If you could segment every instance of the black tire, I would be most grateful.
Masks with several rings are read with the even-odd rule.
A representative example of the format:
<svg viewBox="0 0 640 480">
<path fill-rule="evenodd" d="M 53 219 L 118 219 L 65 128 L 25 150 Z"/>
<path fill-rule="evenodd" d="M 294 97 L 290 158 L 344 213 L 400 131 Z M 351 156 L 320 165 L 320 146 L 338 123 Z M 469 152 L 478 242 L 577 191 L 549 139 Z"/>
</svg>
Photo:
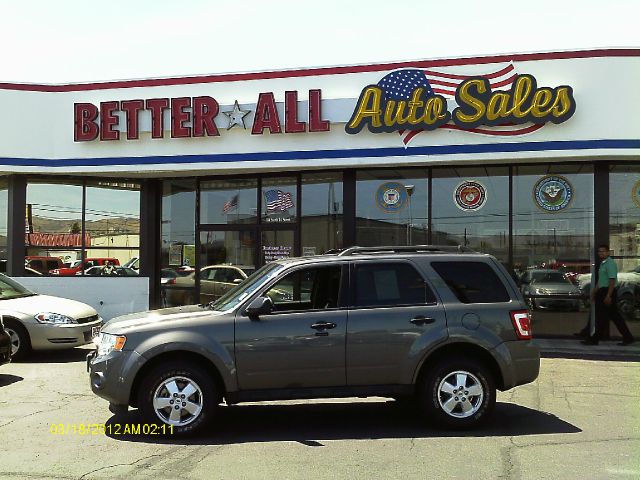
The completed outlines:
<svg viewBox="0 0 640 480">
<path fill-rule="evenodd" d="M 202 432 L 211 421 L 215 415 L 221 396 L 214 380 L 203 368 L 192 363 L 177 361 L 169 361 L 155 367 L 147 373 L 141 384 L 138 394 L 138 405 L 143 416 L 148 423 L 163 426 L 163 431 L 170 435 L 190 435 Z M 184 405 L 188 402 L 189 406 L 197 405 L 201 407 L 197 415 L 193 415 L 184 408 L 177 408 L 179 417 L 178 424 L 172 423 L 169 414 L 177 406 L 168 389 L 164 384 L 174 382 L 178 389 L 176 399 Z M 156 395 L 160 401 L 172 402 L 172 405 L 158 411 L 154 406 L 154 399 Z M 200 390 L 186 398 L 181 398 L 182 392 L 186 390 L 189 385 Z"/>
<path fill-rule="evenodd" d="M 423 378 L 420 388 L 420 407 L 429 420 L 439 426 L 451 429 L 467 429 L 479 426 L 489 418 L 495 406 L 496 396 L 495 380 L 490 370 L 479 361 L 468 357 L 446 358 L 439 361 L 427 371 Z M 457 379 L 458 371 L 461 375 L 460 379 L 466 380 L 462 391 L 457 390 L 461 384 L 452 385 L 451 381 Z M 457 393 L 448 393 L 444 390 L 452 390 Z M 481 395 L 473 395 L 474 391 Z M 464 412 L 463 407 L 469 409 Z"/>
<path fill-rule="evenodd" d="M 12 336 L 12 352 L 16 349 L 14 353 L 12 353 L 12 361 L 20 361 L 25 359 L 32 353 L 32 348 L 29 335 L 25 327 L 19 322 L 15 320 L 6 318 L 4 321 L 5 329 L 10 336 Z"/>
</svg>

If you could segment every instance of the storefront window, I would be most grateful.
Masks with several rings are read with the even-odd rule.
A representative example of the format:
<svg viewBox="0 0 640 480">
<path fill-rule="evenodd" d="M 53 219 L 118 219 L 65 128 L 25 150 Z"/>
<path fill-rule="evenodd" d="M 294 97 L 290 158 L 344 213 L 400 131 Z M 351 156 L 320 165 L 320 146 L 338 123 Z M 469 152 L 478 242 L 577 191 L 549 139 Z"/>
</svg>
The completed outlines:
<svg viewBox="0 0 640 480">
<path fill-rule="evenodd" d="M 343 189 L 341 173 L 314 173 L 312 174 L 303 174 L 302 181 L 301 255 L 305 256 L 321 254 L 331 249 L 341 248 L 343 244 Z"/>
<path fill-rule="evenodd" d="M 633 335 L 637 338 L 640 334 L 640 165 L 617 165 L 611 167 L 609 175 L 610 233 L 609 242 L 612 255 L 616 262 L 619 274 L 618 278 L 619 284 L 617 292 L 618 309 L 626 321 Z M 609 330 L 614 336 L 618 334 L 614 326 Z"/>
<path fill-rule="evenodd" d="M 187 304 L 195 299 L 193 287 L 194 282 L 189 280 L 183 281 L 181 279 L 195 273 L 195 219 L 196 191 L 195 180 L 187 179 L 183 180 L 170 180 L 163 182 L 161 241 L 161 286 L 162 304 L 166 306 Z"/>
<path fill-rule="evenodd" d="M 493 254 L 504 263 L 508 263 L 509 219 L 509 171 L 507 167 L 451 168 L 433 170 L 432 189 L 432 243 L 438 245 L 446 245 L 450 244 L 466 246 L 480 252 Z"/>
<path fill-rule="evenodd" d="M 592 262 L 594 213 L 593 170 L 591 165 L 548 165 L 515 167 L 513 182 L 513 220 L 514 268 L 519 276 L 522 290 L 533 312 L 533 322 L 535 335 L 568 335 L 580 331 L 584 326 L 588 317 L 588 302 L 585 293 L 585 285 L 590 279 L 590 266 Z"/>
<path fill-rule="evenodd" d="M 82 232 L 83 187 L 81 182 L 33 181 L 28 182 L 26 194 L 25 241 L 26 247 L 25 264 L 27 268 L 26 274 L 58 275 L 63 274 L 75 275 L 76 269 L 72 266 L 83 258 L 81 256 L 83 243 Z M 84 243 L 89 244 L 88 238 Z M 73 272 L 67 269 L 74 268 Z"/>
<path fill-rule="evenodd" d="M 262 231 L 261 254 L 261 264 L 265 264 L 274 261 L 294 256 L 294 232 L 291 230 L 274 230 L 270 231 Z"/>
<path fill-rule="evenodd" d="M 7 224 L 8 202 L 8 181 L 4 178 L 0 178 L 0 273 L 6 273 L 7 247 L 7 237 L 8 233 Z"/>
<path fill-rule="evenodd" d="M 282 177 L 276 178 L 268 177 L 263 179 L 262 184 L 262 222 L 267 223 L 291 223 L 296 221 L 297 195 L 297 179 L 294 177 Z"/>
<path fill-rule="evenodd" d="M 140 204 L 140 187 L 138 183 L 130 182 L 102 181 L 90 181 L 86 187 L 85 228 L 86 235 L 85 256 L 87 262 L 91 262 L 91 266 L 83 269 L 84 275 L 136 276 L 139 272 Z M 109 269 L 109 264 L 114 267 Z"/>
<path fill-rule="evenodd" d="M 426 244 L 428 237 L 428 176 L 426 170 L 396 170 L 386 169 L 382 170 L 359 171 L 357 175 L 356 194 L 356 244 L 360 246 L 399 245 L 411 245 Z"/>
<path fill-rule="evenodd" d="M 202 181 L 200 188 L 200 224 L 257 224 L 257 180 L 251 179 L 225 180 Z"/>
<path fill-rule="evenodd" d="M 196 274 L 199 278 L 200 303 L 208 303 L 219 298 L 232 288 L 241 283 L 256 270 L 255 253 L 255 230 L 243 230 L 241 231 L 206 231 L 200 233 L 200 261 L 199 268 Z M 195 284 L 195 276 L 187 276 L 182 281 Z"/>
</svg>

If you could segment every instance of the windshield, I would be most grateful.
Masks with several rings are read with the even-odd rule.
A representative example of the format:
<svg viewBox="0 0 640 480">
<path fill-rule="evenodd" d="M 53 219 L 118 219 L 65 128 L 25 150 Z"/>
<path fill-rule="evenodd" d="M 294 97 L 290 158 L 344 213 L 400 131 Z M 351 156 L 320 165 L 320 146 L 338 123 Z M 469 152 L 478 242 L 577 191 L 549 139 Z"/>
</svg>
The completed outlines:
<svg viewBox="0 0 640 480">
<path fill-rule="evenodd" d="M 568 282 L 562 273 L 554 271 L 555 272 L 532 272 L 532 281 L 536 283 L 564 283 Z"/>
<path fill-rule="evenodd" d="M 12 279 L 0 273 L 0 300 L 10 299 L 31 296 L 35 294 L 23 286 Z"/>
<path fill-rule="evenodd" d="M 219 311 L 226 311 L 232 309 L 262 285 L 264 281 L 276 274 L 285 267 L 276 263 L 271 263 L 263 266 L 243 282 L 230 290 L 224 295 L 216 301 L 210 304 L 211 309 Z"/>
</svg>

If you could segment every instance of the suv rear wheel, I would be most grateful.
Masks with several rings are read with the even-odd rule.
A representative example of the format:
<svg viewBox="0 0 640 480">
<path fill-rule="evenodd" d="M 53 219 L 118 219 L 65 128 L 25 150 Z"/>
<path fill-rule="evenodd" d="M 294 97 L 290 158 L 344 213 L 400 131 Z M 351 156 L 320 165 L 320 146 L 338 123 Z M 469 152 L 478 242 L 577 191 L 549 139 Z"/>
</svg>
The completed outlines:
<svg viewBox="0 0 640 480">
<path fill-rule="evenodd" d="M 495 405 L 496 397 L 495 381 L 490 371 L 482 364 L 475 360 L 465 357 L 459 358 L 447 358 L 440 361 L 431 368 L 423 378 L 423 383 L 421 387 L 421 407 L 426 415 L 439 425 L 449 428 L 457 428 L 461 429 L 475 427 L 484 422 L 491 414 Z"/>
<path fill-rule="evenodd" d="M 220 401 L 220 395 L 215 383 L 209 374 L 199 366 L 189 363 L 171 361 L 153 368 L 145 377 L 140 387 L 138 403 L 144 417 L 149 423 L 158 424 L 163 424 L 170 427 L 167 432 L 178 435 L 185 435 L 192 434 L 204 428 L 211 420 Z"/>
</svg>

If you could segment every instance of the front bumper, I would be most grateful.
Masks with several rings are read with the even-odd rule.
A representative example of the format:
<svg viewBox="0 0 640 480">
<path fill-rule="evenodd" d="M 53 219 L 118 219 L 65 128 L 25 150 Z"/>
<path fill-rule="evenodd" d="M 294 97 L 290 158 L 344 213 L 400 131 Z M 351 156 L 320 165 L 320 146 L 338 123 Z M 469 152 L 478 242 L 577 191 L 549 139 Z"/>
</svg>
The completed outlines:
<svg viewBox="0 0 640 480">
<path fill-rule="evenodd" d="M 81 324 L 64 324 L 60 325 L 50 324 L 24 324 L 27 328 L 31 341 L 31 345 L 34 350 L 50 350 L 70 348 L 87 344 L 91 342 L 103 323 L 101 318 L 93 322 Z"/>
<path fill-rule="evenodd" d="M 144 362 L 144 358 L 134 351 L 130 351 L 112 352 L 107 355 L 98 356 L 96 351 L 87 355 L 86 364 L 90 379 L 90 385 L 93 393 L 115 405 L 128 406 L 130 401 L 132 385 L 136 375 Z"/>
</svg>

